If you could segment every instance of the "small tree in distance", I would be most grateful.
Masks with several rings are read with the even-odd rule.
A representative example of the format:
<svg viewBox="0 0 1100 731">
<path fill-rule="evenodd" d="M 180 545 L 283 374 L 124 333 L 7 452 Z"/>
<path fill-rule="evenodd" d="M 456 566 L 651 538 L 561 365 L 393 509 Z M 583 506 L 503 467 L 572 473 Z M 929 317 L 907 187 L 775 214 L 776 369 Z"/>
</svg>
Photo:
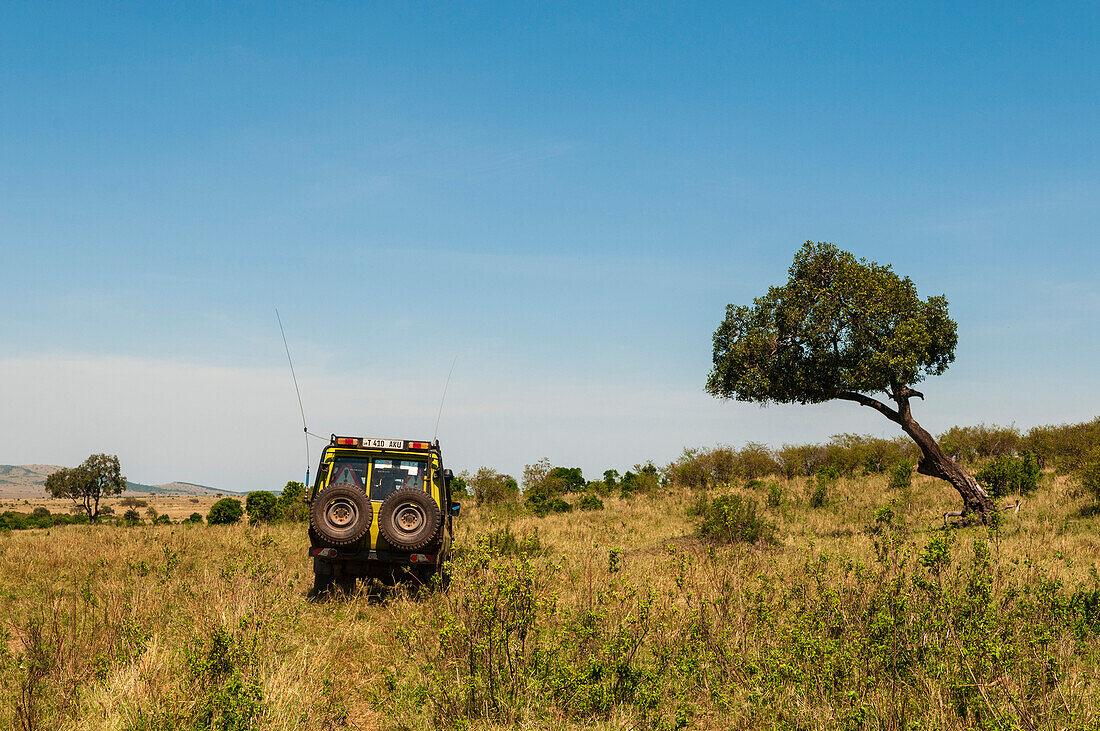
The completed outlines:
<svg viewBox="0 0 1100 731">
<path fill-rule="evenodd" d="M 92 454 L 80 465 L 74 468 L 64 468 L 48 476 L 45 485 L 46 490 L 55 498 L 69 498 L 87 514 L 90 523 L 97 523 L 101 513 L 100 502 L 104 497 L 121 493 L 126 488 L 126 478 L 121 475 L 120 464 L 117 456 L 104 454 Z"/>
<path fill-rule="evenodd" d="M 728 305 L 725 317 L 713 337 L 713 366 L 705 389 L 714 396 L 758 403 L 819 403 L 839 399 L 872 408 L 900 426 L 922 451 L 916 471 L 948 481 L 962 496 L 965 512 L 985 523 L 991 522 L 994 509 L 990 496 L 967 471 L 958 465 L 913 417 L 910 401 L 924 395 L 912 387 L 929 375 L 941 375 L 953 361 L 957 341 L 956 324 L 948 315 L 946 297 L 936 296 L 921 300 L 911 279 L 899 277 L 890 267 L 859 259 L 829 243 L 806 242 L 796 254 L 785 285 L 772 287 L 749 306 Z M 875 397 L 883 393 L 894 406 Z"/>
<path fill-rule="evenodd" d="M 274 521 L 278 516 L 278 502 L 275 495 L 267 491 L 254 491 L 247 494 L 245 508 L 251 524 Z"/>
<path fill-rule="evenodd" d="M 244 513 L 240 500 L 226 497 L 219 500 L 212 506 L 207 517 L 208 524 L 213 525 L 223 525 L 232 524 L 238 522 Z"/>
</svg>

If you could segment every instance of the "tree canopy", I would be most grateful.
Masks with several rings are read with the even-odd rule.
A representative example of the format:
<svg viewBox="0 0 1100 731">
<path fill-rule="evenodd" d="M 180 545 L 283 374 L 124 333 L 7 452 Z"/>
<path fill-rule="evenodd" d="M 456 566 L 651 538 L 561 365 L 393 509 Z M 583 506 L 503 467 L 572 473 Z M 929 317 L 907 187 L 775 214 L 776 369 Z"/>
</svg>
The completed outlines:
<svg viewBox="0 0 1100 731">
<path fill-rule="evenodd" d="M 953 361 L 957 338 L 955 322 L 948 315 L 946 298 L 941 295 L 922 300 L 910 278 L 897 276 L 890 266 L 858 259 L 830 243 L 806 242 L 795 256 L 786 285 L 772 287 L 751 306 L 728 305 L 725 318 L 714 335 L 713 366 L 705 389 L 712 395 L 744 401 L 788 403 L 816 403 L 842 397 L 847 393 L 896 393 L 923 380 L 925 376 L 942 374 Z"/>
<path fill-rule="evenodd" d="M 103 454 L 92 454 L 82 464 L 74 468 L 64 468 L 48 476 L 45 485 L 46 490 L 54 497 L 71 499 L 87 513 L 90 522 L 95 523 L 101 512 L 99 502 L 104 497 L 121 493 L 126 488 L 126 478 L 121 474 L 118 456 Z"/>
</svg>

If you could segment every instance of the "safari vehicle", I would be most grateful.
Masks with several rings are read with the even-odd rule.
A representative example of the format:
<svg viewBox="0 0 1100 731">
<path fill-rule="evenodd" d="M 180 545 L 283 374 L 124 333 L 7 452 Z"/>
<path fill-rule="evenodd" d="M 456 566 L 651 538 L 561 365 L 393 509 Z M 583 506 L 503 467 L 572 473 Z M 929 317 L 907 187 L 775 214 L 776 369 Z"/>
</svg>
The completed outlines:
<svg viewBox="0 0 1100 731">
<path fill-rule="evenodd" d="M 407 579 L 428 585 L 436 575 L 444 582 L 443 567 L 451 548 L 454 521 L 461 507 L 450 499 L 451 470 L 444 469 L 438 442 L 339 436 L 333 435 L 321 454 L 316 479 L 309 495 L 309 533 L 315 574 L 314 593 L 321 592 L 336 584 L 350 591 L 357 578 L 377 579 L 389 585 Z"/>
</svg>

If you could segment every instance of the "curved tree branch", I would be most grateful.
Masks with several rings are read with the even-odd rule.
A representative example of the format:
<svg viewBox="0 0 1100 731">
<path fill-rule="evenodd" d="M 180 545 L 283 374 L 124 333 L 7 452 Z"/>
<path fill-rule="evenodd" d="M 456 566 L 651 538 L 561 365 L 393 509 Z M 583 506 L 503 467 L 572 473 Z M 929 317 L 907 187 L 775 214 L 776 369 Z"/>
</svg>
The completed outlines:
<svg viewBox="0 0 1100 731">
<path fill-rule="evenodd" d="M 861 405 L 870 407 L 875 409 L 891 420 L 900 423 L 900 417 L 899 413 L 885 404 L 875 399 L 860 393 L 847 391 L 841 391 L 836 393 L 835 397 L 839 399 L 853 401 Z"/>
</svg>

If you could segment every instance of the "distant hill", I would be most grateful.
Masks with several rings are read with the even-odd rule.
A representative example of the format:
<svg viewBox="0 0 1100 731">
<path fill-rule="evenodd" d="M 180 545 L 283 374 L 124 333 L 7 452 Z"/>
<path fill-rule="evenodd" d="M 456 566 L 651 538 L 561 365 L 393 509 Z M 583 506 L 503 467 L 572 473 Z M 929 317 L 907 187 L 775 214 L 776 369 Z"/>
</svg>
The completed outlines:
<svg viewBox="0 0 1100 731">
<path fill-rule="evenodd" d="M 0 499 L 26 499 L 48 497 L 44 486 L 47 476 L 61 469 L 59 465 L 0 465 Z M 127 481 L 127 492 L 167 495 L 211 496 L 219 493 L 238 494 L 234 492 L 188 482 L 176 481 L 159 485 L 149 485 Z"/>
</svg>

